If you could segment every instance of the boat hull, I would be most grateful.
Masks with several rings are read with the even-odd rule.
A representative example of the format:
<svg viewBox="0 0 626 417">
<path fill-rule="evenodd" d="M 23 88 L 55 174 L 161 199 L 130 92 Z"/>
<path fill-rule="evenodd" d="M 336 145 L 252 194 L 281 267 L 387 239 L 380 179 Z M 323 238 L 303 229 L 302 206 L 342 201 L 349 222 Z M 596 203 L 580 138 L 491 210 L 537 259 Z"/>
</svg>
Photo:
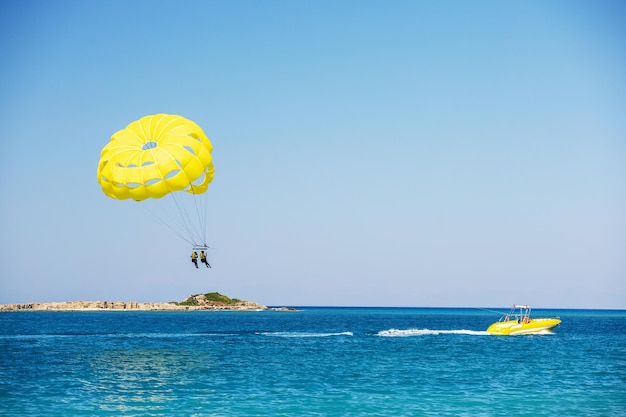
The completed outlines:
<svg viewBox="0 0 626 417">
<path fill-rule="evenodd" d="M 537 319 L 531 319 L 526 322 L 520 322 L 516 320 L 503 321 L 492 324 L 487 330 L 488 333 L 495 335 L 513 335 L 534 334 L 551 331 L 561 323 L 561 319 L 543 318 L 539 318 Z"/>
</svg>

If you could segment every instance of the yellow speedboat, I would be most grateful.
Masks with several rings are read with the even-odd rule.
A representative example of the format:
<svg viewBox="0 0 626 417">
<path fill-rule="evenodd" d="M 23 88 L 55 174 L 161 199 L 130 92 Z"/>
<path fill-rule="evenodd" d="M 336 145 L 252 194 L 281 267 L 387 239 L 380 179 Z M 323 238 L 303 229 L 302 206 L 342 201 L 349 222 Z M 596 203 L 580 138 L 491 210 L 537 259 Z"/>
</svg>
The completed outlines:
<svg viewBox="0 0 626 417">
<path fill-rule="evenodd" d="M 539 318 L 531 319 L 530 316 L 531 307 L 526 305 L 513 305 L 510 313 L 502 316 L 498 322 L 494 323 L 488 327 L 487 332 L 494 335 L 512 335 L 533 334 L 547 332 L 558 326 L 562 321 L 558 318 Z"/>
</svg>

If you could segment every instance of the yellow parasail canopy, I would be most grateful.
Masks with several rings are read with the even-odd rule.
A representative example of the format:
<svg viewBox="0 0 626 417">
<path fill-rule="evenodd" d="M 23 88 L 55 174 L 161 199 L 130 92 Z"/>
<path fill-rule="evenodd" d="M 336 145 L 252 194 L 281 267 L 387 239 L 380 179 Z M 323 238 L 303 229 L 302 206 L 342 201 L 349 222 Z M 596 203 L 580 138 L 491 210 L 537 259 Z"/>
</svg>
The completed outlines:
<svg viewBox="0 0 626 417">
<path fill-rule="evenodd" d="M 214 170 L 212 159 L 212 144 L 199 126 L 190 120 L 178 115 L 158 114 L 144 117 L 131 123 L 125 128 L 113 134 L 110 141 L 102 150 L 97 173 L 98 181 L 106 195 L 112 198 L 121 200 L 130 198 L 139 201 L 151 198 L 160 198 L 172 192 L 185 191 L 194 194 L 201 194 L 205 192 L 213 178 Z"/>
</svg>

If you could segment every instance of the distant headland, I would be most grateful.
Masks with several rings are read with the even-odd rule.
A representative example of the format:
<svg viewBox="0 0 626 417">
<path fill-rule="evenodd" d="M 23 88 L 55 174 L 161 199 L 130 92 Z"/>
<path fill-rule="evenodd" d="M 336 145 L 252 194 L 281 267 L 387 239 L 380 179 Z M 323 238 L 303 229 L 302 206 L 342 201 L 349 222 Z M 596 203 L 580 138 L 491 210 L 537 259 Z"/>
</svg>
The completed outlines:
<svg viewBox="0 0 626 417">
<path fill-rule="evenodd" d="M 295 311 L 295 308 L 287 307 L 272 308 L 253 302 L 231 298 L 216 292 L 192 295 L 180 302 L 156 303 L 149 302 L 141 303 L 137 302 L 107 301 L 76 301 L 14 304 L 0 304 L 0 312 L 29 311 L 99 311 L 106 310 L 135 311 L 194 311 L 199 310 L 216 311 L 220 310 L 233 311 L 261 311 L 266 310 Z"/>
</svg>

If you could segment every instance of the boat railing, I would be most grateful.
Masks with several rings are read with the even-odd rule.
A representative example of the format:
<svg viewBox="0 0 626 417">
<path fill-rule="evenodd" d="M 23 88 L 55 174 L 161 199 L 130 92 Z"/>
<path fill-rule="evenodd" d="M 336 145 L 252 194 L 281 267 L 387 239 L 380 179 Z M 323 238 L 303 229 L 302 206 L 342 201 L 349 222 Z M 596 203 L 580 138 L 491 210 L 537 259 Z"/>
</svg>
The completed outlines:
<svg viewBox="0 0 626 417">
<path fill-rule="evenodd" d="M 513 306 L 510 312 L 501 316 L 499 322 L 517 321 L 519 323 L 523 323 L 521 322 L 527 323 L 531 321 L 530 314 L 531 308 L 527 305 L 513 305 Z"/>
</svg>

